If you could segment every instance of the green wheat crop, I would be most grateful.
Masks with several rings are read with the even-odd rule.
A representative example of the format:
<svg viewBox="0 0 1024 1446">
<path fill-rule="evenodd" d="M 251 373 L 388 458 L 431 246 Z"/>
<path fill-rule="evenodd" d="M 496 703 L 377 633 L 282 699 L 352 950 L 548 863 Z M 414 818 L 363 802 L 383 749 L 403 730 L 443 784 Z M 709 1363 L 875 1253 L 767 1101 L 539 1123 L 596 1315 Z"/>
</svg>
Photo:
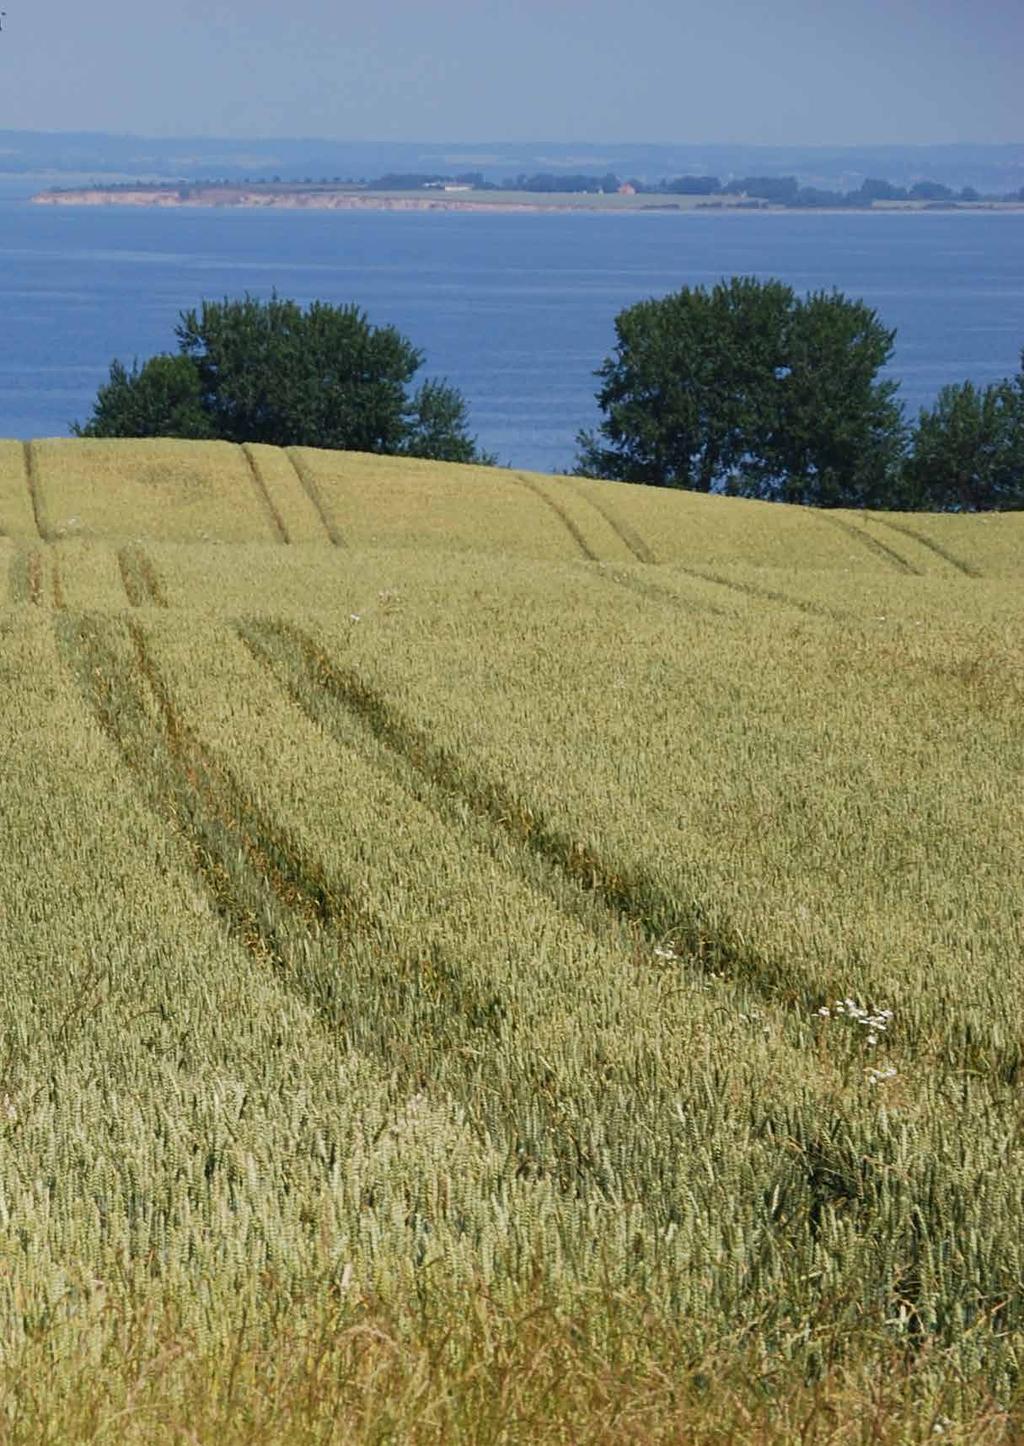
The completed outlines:
<svg viewBox="0 0 1024 1446">
<path fill-rule="evenodd" d="M 14 1441 L 1017 1441 L 1024 1357 L 1024 995 L 1024 664 L 1021 520 L 829 514 L 484 469 L 222 444 L 0 443 L 0 1439 Z"/>
</svg>

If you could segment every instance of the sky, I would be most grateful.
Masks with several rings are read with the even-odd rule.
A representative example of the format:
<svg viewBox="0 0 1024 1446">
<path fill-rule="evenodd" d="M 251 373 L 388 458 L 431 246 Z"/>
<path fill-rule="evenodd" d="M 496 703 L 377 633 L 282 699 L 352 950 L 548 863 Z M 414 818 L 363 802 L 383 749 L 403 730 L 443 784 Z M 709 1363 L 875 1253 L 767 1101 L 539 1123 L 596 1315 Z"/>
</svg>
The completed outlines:
<svg viewBox="0 0 1024 1446">
<path fill-rule="evenodd" d="M 319 137 L 345 140 L 630 142 L 846 145 L 1024 141 L 1024 0 L 645 0 L 266 0 L 4 0 L 8 13 L 0 39 L 0 129 L 98 130 L 154 136 Z"/>
</svg>

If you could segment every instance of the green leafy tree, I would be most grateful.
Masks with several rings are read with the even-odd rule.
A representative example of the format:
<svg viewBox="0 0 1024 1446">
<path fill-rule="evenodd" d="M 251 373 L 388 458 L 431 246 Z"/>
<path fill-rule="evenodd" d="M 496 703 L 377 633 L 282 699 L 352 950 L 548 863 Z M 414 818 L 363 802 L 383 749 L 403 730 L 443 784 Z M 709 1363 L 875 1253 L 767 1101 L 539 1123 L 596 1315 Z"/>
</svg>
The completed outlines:
<svg viewBox="0 0 1024 1446">
<path fill-rule="evenodd" d="M 605 417 L 596 432 L 580 433 L 576 473 L 611 479 L 821 505 L 894 505 L 900 495 L 900 462 L 904 447 L 904 423 L 894 384 L 877 378 L 892 352 L 894 333 L 886 330 L 867 306 L 836 293 L 817 293 L 800 300 L 783 282 L 735 277 L 712 288 L 690 288 L 628 308 L 616 318 L 617 347 L 597 372 L 601 385 L 596 398 Z"/>
<path fill-rule="evenodd" d="M 144 437 L 167 436 L 198 439 L 214 436 L 210 419 L 203 407 L 199 374 L 188 357 L 162 354 L 149 359 L 142 367 L 136 361 L 130 370 L 117 360 L 112 364 L 108 381 L 99 388 L 90 420 L 84 425 L 76 423 L 71 427 L 74 434 L 89 437 Z"/>
<path fill-rule="evenodd" d="M 182 314 L 176 331 L 180 353 L 129 372 L 115 362 L 107 387 L 98 396 L 93 418 L 81 432 L 88 435 L 206 436 L 225 440 L 431 457 L 454 461 L 484 461 L 468 431 L 466 408 L 460 392 L 442 382 L 430 381 L 413 390 L 412 383 L 424 356 L 393 326 L 374 327 L 358 307 L 314 302 L 306 308 L 276 296 L 265 302 L 253 297 L 205 303 Z M 182 408 L 149 404 L 149 370 L 156 362 L 172 365 L 182 391 Z"/>
<path fill-rule="evenodd" d="M 745 464 L 753 436 L 771 432 L 770 386 L 785 362 L 782 341 L 792 293 L 784 284 L 737 277 L 712 289 L 687 288 L 661 299 L 641 302 L 620 313 L 615 322 L 617 346 L 596 373 L 602 383 L 596 397 L 605 418 L 597 433 L 580 433 L 576 472 L 596 477 L 703 491 L 723 490 L 725 482 Z"/>
<path fill-rule="evenodd" d="M 870 306 L 835 293 L 818 292 L 793 302 L 787 318 L 783 368 L 775 377 L 774 398 L 765 408 L 774 415 L 770 433 L 756 440 L 755 456 L 743 471 L 743 494 L 807 505 L 886 508 L 904 505 L 906 499 L 901 483 L 901 467 L 906 444 L 906 428 L 896 382 L 878 376 L 891 357 L 896 332 L 885 329 Z"/>
<path fill-rule="evenodd" d="M 448 384 L 432 380 L 423 383 L 414 395 L 408 410 L 408 434 L 401 450 L 407 455 L 447 462 L 496 464 L 496 459 L 492 454 L 480 452 L 474 440 L 466 431 L 464 402 L 459 392 Z"/>
<path fill-rule="evenodd" d="M 973 511 L 1024 509 L 1024 353 L 1019 376 L 981 388 L 969 382 L 942 388 L 934 408 L 921 411 L 913 436 L 907 467 L 908 483 L 916 505 L 932 511 Z"/>
</svg>

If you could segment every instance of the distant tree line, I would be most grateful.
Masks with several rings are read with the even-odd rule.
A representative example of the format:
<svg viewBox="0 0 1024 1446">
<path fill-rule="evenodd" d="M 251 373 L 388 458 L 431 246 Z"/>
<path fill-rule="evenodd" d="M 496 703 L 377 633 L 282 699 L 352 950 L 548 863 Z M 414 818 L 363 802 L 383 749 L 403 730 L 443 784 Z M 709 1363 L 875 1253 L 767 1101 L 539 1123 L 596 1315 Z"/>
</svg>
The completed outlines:
<svg viewBox="0 0 1024 1446">
<path fill-rule="evenodd" d="M 883 375 L 896 338 L 867 304 L 832 290 L 800 296 L 781 281 L 736 277 L 712 287 L 689 288 L 626 308 L 615 320 L 616 346 L 597 371 L 600 424 L 578 435 L 577 475 L 823 507 L 971 511 L 1024 509 L 1024 352 L 1018 375 L 980 388 L 970 382 L 944 387 L 933 406 L 908 421 L 895 381 Z M 307 446 L 493 465 L 470 434 L 464 397 L 442 380 L 412 385 L 424 355 L 393 327 L 374 327 L 358 307 L 315 302 L 306 308 L 277 297 L 205 303 L 179 317 L 177 350 L 129 367 L 115 360 L 88 421 L 71 429 L 84 437 L 174 437 Z"/>
<path fill-rule="evenodd" d="M 626 185 L 638 194 L 662 196 L 681 195 L 728 198 L 741 196 L 787 207 L 866 207 L 878 202 L 915 202 L 940 205 L 986 201 L 1015 201 L 1024 198 L 1024 190 L 1008 195 L 983 195 L 970 185 L 956 189 L 935 181 L 921 180 L 905 188 L 883 180 L 867 178 L 857 189 L 845 191 L 804 186 L 793 176 L 747 176 L 725 180 L 713 175 L 684 175 L 652 182 L 633 177 L 622 178 L 613 172 L 601 174 L 554 172 L 523 173 L 498 183 L 486 180 L 480 171 L 454 175 L 417 173 L 388 174 L 364 183 L 368 190 L 415 190 L 447 184 L 463 184 L 482 191 L 504 190 L 533 193 L 613 194 Z"/>
</svg>

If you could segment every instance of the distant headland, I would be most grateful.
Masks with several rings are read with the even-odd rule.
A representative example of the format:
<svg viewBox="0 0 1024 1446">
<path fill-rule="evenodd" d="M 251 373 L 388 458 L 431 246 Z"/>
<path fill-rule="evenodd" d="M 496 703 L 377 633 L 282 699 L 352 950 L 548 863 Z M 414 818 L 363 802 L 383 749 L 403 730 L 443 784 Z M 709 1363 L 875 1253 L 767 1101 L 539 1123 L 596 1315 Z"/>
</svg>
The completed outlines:
<svg viewBox="0 0 1024 1446">
<path fill-rule="evenodd" d="M 581 212 L 650 213 L 822 210 L 890 211 L 1024 211 L 1024 193 L 984 196 L 968 187 L 958 192 L 938 183 L 924 182 L 904 189 L 883 181 L 866 181 L 859 190 L 845 193 L 802 187 L 791 177 L 749 177 L 723 185 L 715 176 L 680 177 L 648 185 L 613 176 L 572 176 L 544 174 L 498 185 L 484 180 L 482 176 L 387 176 L 370 183 L 267 181 L 243 182 L 128 182 L 46 189 L 31 197 L 36 205 L 89 207 L 116 206 L 171 208 L 193 207 L 357 211 L 505 213 Z"/>
</svg>

